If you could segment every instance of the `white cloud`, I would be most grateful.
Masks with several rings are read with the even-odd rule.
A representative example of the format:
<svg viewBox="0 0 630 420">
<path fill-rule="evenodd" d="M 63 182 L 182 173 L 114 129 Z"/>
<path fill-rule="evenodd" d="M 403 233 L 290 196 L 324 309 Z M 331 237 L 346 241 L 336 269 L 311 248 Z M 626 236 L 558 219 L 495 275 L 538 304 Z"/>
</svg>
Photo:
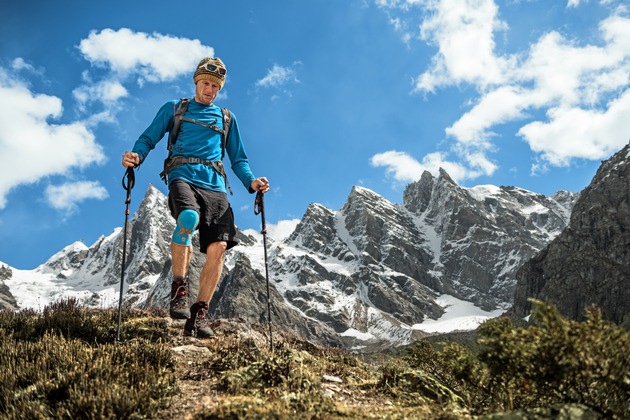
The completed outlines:
<svg viewBox="0 0 630 420">
<path fill-rule="evenodd" d="M 193 40 L 155 33 L 151 34 L 140 32 L 135 32 L 127 28 L 123 28 L 116 31 L 109 29 L 105 29 L 99 32 L 94 31 L 90 33 L 88 37 L 80 42 L 79 49 L 86 59 L 96 65 L 104 66 L 121 75 L 138 74 L 140 84 L 145 81 L 154 82 L 160 82 L 172 80 L 182 75 L 189 74 L 192 79 L 192 74 L 201 57 L 214 56 L 214 48 L 202 45 L 199 40 Z"/>
<path fill-rule="evenodd" d="M 0 180 L 0 209 L 6 206 L 8 193 L 17 186 L 36 182 L 41 179 L 53 175 L 64 175 L 73 170 L 104 162 L 106 158 L 103 149 L 95 140 L 95 136 L 91 129 L 96 124 L 103 122 L 113 122 L 120 106 L 120 100 L 130 95 L 124 83 L 134 79 L 140 85 L 146 82 L 162 82 L 172 80 L 183 75 L 188 75 L 192 85 L 192 75 L 201 57 L 214 55 L 213 48 L 202 45 L 199 40 L 193 40 L 155 33 L 148 34 L 124 28 L 119 30 L 106 29 L 92 32 L 77 46 L 80 52 L 92 65 L 107 70 L 94 82 L 93 77 L 97 72 L 85 71 L 80 85 L 72 93 L 79 110 L 87 115 L 86 119 L 69 123 L 57 122 L 63 113 L 63 106 L 60 98 L 31 91 L 28 85 L 16 77 L 14 72 L 26 71 L 32 74 L 43 73 L 43 69 L 36 68 L 21 58 L 13 59 L 10 69 L 0 68 L 0 163 L 4 175 Z M 60 187 L 49 187 L 58 199 L 50 195 L 48 202 L 57 208 L 73 209 L 75 203 L 91 198 L 100 198 L 106 193 L 102 187 L 88 182 L 68 185 L 85 190 L 76 191 L 74 202 L 63 193 L 67 190 Z M 100 105 L 101 109 L 95 109 L 93 105 Z"/>
<path fill-rule="evenodd" d="M 493 135 L 491 130 L 494 126 L 512 121 L 524 119 L 527 115 L 527 111 L 562 104 L 569 107 L 587 100 L 592 104 L 598 101 L 602 91 L 591 84 L 589 89 L 581 89 L 582 81 L 589 72 L 585 67 L 590 66 L 604 67 L 607 60 L 602 60 L 601 52 L 593 48 L 585 50 L 569 45 L 558 33 L 551 33 L 546 35 L 530 48 L 529 55 L 520 68 L 506 74 L 510 80 L 510 84 L 500 85 L 482 92 L 472 108 L 461 116 L 452 126 L 446 129 L 446 134 L 453 137 L 457 142 L 485 150 L 490 148 L 489 140 Z M 618 87 L 619 81 L 614 78 L 601 79 L 607 81 L 599 84 Z"/>
<path fill-rule="evenodd" d="M 394 151 L 389 151 L 377 154 L 372 157 L 370 163 L 376 167 L 385 167 L 387 174 L 393 177 L 395 181 L 402 183 L 407 183 L 419 180 L 422 174 L 425 170 L 435 175 L 439 173 L 440 168 L 444 169 L 456 182 L 475 177 L 480 175 L 480 171 L 469 169 L 458 163 L 446 160 L 445 155 L 438 152 L 430 153 L 423 158 L 422 162 L 418 162 L 415 158 L 404 152 Z M 471 162 L 473 165 L 478 166 L 479 160 L 477 163 Z"/>
<path fill-rule="evenodd" d="M 428 43 L 438 47 L 428 69 L 416 79 L 416 91 L 433 92 L 442 87 L 468 85 L 477 89 L 478 97 L 470 102 L 470 107 L 445 132 L 454 142 L 451 150 L 461 177 L 467 178 L 494 172 L 497 166 L 487 157 L 495 148 L 496 128 L 500 124 L 522 122 L 514 134 L 525 139 L 535 155 L 534 159 L 539 167 L 569 165 L 573 159 L 602 159 L 628 142 L 628 105 L 630 94 L 630 20 L 622 15 L 629 11 L 618 2 L 600 0 L 600 5 L 611 9 L 610 16 L 599 23 L 600 40 L 589 43 L 566 37 L 555 31 L 545 33 L 525 51 L 502 55 L 496 51 L 495 38 L 500 31 L 509 36 L 507 24 L 498 19 L 498 8 L 493 0 L 379 0 L 377 5 L 388 8 L 388 15 L 396 8 L 403 12 L 407 20 L 416 19 L 419 10 L 422 18 L 420 37 Z M 383 164 L 396 179 L 410 179 L 409 170 L 415 166 L 430 167 L 427 163 L 435 159 L 426 155 L 420 163 L 409 156 L 403 157 L 386 153 L 378 156 L 388 162 Z M 400 17 L 390 18 L 396 29 L 407 27 Z M 569 0 L 566 8 L 576 8 L 582 3 L 577 0 Z M 545 121 L 533 118 L 541 112 L 547 117 Z M 444 155 L 437 153 L 441 160 L 447 161 Z"/>
<path fill-rule="evenodd" d="M 600 28 L 605 44 L 600 47 L 588 45 L 580 48 L 565 41 L 557 34 L 551 34 L 543 38 L 534 46 L 527 64 L 531 78 L 536 83 L 530 94 L 538 96 L 542 101 L 535 107 L 545 109 L 548 121 L 533 121 L 522 126 L 518 132 L 528 143 L 533 151 L 539 153 L 542 160 L 554 166 L 568 165 L 574 157 L 595 160 L 602 159 L 624 145 L 628 139 L 630 84 L 630 19 L 614 16 L 600 23 Z"/>
<path fill-rule="evenodd" d="M 523 63 L 522 68 L 513 72 L 510 76 L 513 80 L 524 84 L 533 82 L 534 86 L 531 90 L 541 96 L 541 102 L 537 106 L 546 106 L 557 103 L 570 106 L 582 104 L 595 104 L 602 96 L 620 87 L 625 81 L 617 80 L 616 86 L 611 79 L 604 83 L 600 82 L 601 78 L 605 80 L 610 72 L 618 70 L 630 53 L 630 49 L 624 53 L 611 45 L 603 47 L 589 46 L 578 46 L 573 42 L 566 39 L 556 32 L 552 32 L 541 37 L 538 42 L 531 46 L 528 57 Z"/>
<path fill-rule="evenodd" d="M 465 161 L 468 163 L 465 173 L 467 179 L 471 179 L 483 175 L 491 175 L 495 172 L 497 168 L 496 164 L 490 161 L 484 152 L 476 152 L 466 152 L 464 156 Z"/>
<path fill-rule="evenodd" d="M 128 89 L 123 85 L 131 79 L 142 86 L 147 82 L 157 83 L 173 80 L 181 76 L 188 76 L 191 84 L 194 71 L 201 58 L 214 55 L 214 48 L 202 45 L 200 41 L 154 33 L 135 32 L 127 28 L 116 30 L 107 28 L 100 31 L 92 31 L 87 38 L 80 41 L 78 48 L 85 59 L 94 66 L 106 70 L 102 79 L 94 81 L 92 72 L 86 70 L 83 74 L 83 84 L 72 91 L 78 104 L 79 110 L 90 115 L 88 123 L 113 122 L 121 106 L 120 99 L 128 96 Z M 90 106 L 103 104 L 103 109 L 96 109 Z M 225 98 L 227 94 L 223 90 L 219 98 Z"/>
<path fill-rule="evenodd" d="M 622 96 L 608 104 L 604 110 L 573 108 L 555 108 L 548 111 L 550 122 L 535 121 L 522 127 L 518 132 L 529 144 L 533 151 L 540 153 L 545 161 L 556 166 L 567 166 L 572 158 L 603 159 L 625 145 L 630 139 L 630 131 L 628 123 L 630 119 L 630 88 Z"/>
<path fill-rule="evenodd" d="M 22 184 L 33 183 L 44 177 L 56 174 L 63 174 L 74 168 L 84 168 L 92 164 L 104 162 L 105 158 L 102 147 L 96 143 L 94 135 L 83 122 L 74 122 L 66 124 L 54 123 L 63 113 L 62 101 L 58 97 L 34 93 L 22 82 L 0 67 L 0 143 L 0 165 L 3 175 L 0 179 L 0 208 L 5 208 L 7 195 L 12 189 Z"/>
<path fill-rule="evenodd" d="M 13 60 L 11 64 L 12 69 L 17 71 L 22 70 L 27 70 L 31 72 L 35 71 L 34 67 L 29 63 L 26 62 L 23 58 L 19 57 Z"/>
<path fill-rule="evenodd" d="M 118 80 L 104 80 L 93 84 L 80 86 L 72 91 L 73 95 L 78 104 L 79 110 L 86 113 L 86 106 L 97 101 L 105 105 L 106 112 L 99 114 L 98 121 L 112 121 L 119 101 L 120 99 L 128 96 L 128 91 Z"/>
<path fill-rule="evenodd" d="M 101 200 L 108 197 L 107 191 L 98 181 L 80 181 L 78 182 L 70 182 L 56 186 L 47 186 L 45 193 L 46 201 L 54 208 L 58 210 L 63 210 L 71 214 L 77 209 L 77 203 L 83 202 L 87 199 L 97 199 Z"/>
<path fill-rule="evenodd" d="M 426 169 L 415 159 L 405 152 L 391 151 L 377 154 L 371 158 L 371 165 L 378 167 L 386 167 L 386 172 L 395 178 L 395 180 L 402 182 L 411 182 L 420 179 L 422 172 Z"/>
<path fill-rule="evenodd" d="M 299 223 L 301 219 L 291 219 L 289 220 L 281 220 L 274 224 L 268 223 L 266 226 L 268 235 L 272 238 L 277 241 L 282 241 L 289 237 L 293 232 Z M 243 231 L 244 234 L 253 236 L 257 238 L 261 239 L 262 237 L 261 231 L 249 228 Z"/>
<path fill-rule="evenodd" d="M 426 9 L 429 15 L 421 24 L 421 38 L 431 44 L 437 45 L 439 51 L 432 59 L 432 64 L 430 69 L 418 77 L 416 84 L 416 90 L 432 92 L 438 87 L 462 83 L 470 83 L 484 87 L 503 82 L 506 68 L 511 65 L 510 60 L 494 55 L 495 44 L 494 39 L 495 31 L 506 30 L 506 25 L 497 18 L 498 6 L 491 0 L 443 0 L 427 2 Z"/>
<path fill-rule="evenodd" d="M 128 96 L 128 91 L 122 84 L 117 81 L 106 80 L 108 81 L 102 81 L 92 86 L 83 86 L 74 90 L 73 94 L 78 101 L 85 102 L 99 100 L 105 103 L 111 103 L 115 102 L 121 98 Z"/>
<path fill-rule="evenodd" d="M 256 82 L 256 86 L 265 87 L 273 87 L 277 88 L 293 82 L 300 82 L 297 78 L 296 73 L 294 69 L 290 67 L 285 67 L 274 64 L 272 68 L 268 70 L 266 76 Z"/>
<path fill-rule="evenodd" d="M 300 221 L 299 219 L 292 219 L 290 220 L 281 220 L 274 224 L 267 224 L 267 230 L 270 236 L 271 237 L 278 241 L 281 241 L 289 237 L 293 232 Z"/>
<path fill-rule="evenodd" d="M 489 137 L 493 134 L 487 131 L 495 125 L 504 122 L 509 121 L 522 116 L 522 112 L 530 103 L 532 99 L 522 93 L 520 87 L 510 86 L 503 86 L 483 96 L 474 107 L 451 126 L 446 129 L 446 134 L 456 138 L 459 143 L 485 150 L 490 149 Z"/>
</svg>

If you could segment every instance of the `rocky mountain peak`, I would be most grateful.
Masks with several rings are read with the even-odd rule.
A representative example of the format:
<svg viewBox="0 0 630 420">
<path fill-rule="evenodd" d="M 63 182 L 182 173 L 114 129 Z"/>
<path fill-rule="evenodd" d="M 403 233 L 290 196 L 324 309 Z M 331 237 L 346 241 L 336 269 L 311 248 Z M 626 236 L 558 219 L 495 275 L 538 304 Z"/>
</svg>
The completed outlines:
<svg viewBox="0 0 630 420">
<path fill-rule="evenodd" d="M 293 246 L 300 248 L 327 255 L 338 257 L 342 259 L 354 259 L 354 255 L 337 235 L 336 227 L 338 221 L 337 214 L 333 211 L 319 204 L 310 204 L 307 209 L 302 219 L 298 224 L 293 232 L 286 241 Z"/>
<path fill-rule="evenodd" d="M 424 212 L 430 204 L 430 200 L 432 196 L 432 192 L 435 185 L 435 179 L 430 172 L 425 170 L 422 174 L 420 180 L 417 181 L 407 186 L 404 191 L 403 196 L 403 203 L 404 207 L 415 213 L 420 214 Z"/>
<path fill-rule="evenodd" d="M 558 200 L 515 187 L 499 187 L 487 184 L 465 189 L 457 185 L 443 168 L 437 178 L 425 171 L 420 180 L 409 185 L 404 191 L 404 208 L 416 216 L 416 225 L 422 226 L 427 239 L 432 245 L 435 267 L 432 271 L 441 290 L 463 299 L 472 300 L 483 307 L 491 308 L 501 302 L 508 303 L 513 295 L 516 269 L 551 240 L 565 227 L 577 193 L 557 193 Z"/>
<path fill-rule="evenodd" d="M 454 186 L 458 186 L 452 179 L 445 169 L 444 170 L 441 166 L 439 169 L 439 178 L 445 182 L 446 182 Z"/>
<path fill-rule="evenodd" d="M 518 270 L 514 305 L 511 311 L 515 316 L 527 316 L 532 307 L 527 298 L 535 298 L 554 303 L 563 315 L 575 319 L 583 319 L 585 308 L 592 304 L 601 307 L 605 318 L 614 322 L 630 324 L 630 289 L 628 282 L 630 278 L 630 231 L 627 227 L 630 216 L 630 189 L 627 182 L 630 177 L 630 144 L 602 164 L 588 187 L 583 190 L 573 208 L 568 227 L 535 256 Z"/>
<path fill-rule="evenodd" d="M 269 272 L 273 315 L 287 328 L 321 344 L 368 347 L 407 343 L 422 333 L 413 326 L 426 320 L 439 318 L 445 311 L 438 297 L 443 294 L 472 302 L 486 310 L 496 310 L 512 303 L 516 269 L 565 228 L 574 194 L 557 194 L 558 200 L 513 187 L 482 186 L 470 188 L 459 187 L 442 169 L 437 179 L 427 172 L 405 189 L 403 204 L 394 203 L 365 187 L 352 188 L 343 207 L 335 211 L 316 203 L 311 203 L 292 234 L 284 241 L 268 240 Z M 150 186 L 128 227 L 124 298 L 127 304 L 143 307 L 167 307 L 171 280 L 170 243 L 174 222 L 168 211 L 167 199 L 155 186 Z M 48 264 L 45 276 L 64 286 L 62 296 L 82 287 L 90 290 L 88 297 L 82 298 L 88 305 L 105 306 L 117 301 L 117 287 L 120 283 L 123 242 L 123 229 L 118 227 L 111 235 L 102 237 L 89 248 L 71 247 Z M 264 303 L 262 238 L 256 235 L 246 236 L 240 232 L 241 245 L 227 252 L 222 282 L 210 310 L 217 316 L 238 316 L 259 323 L 264 316 Z M 198 288 L 197 279 L 205 261 L 204 256 L 195 251 L 190 267 L 191 287 L 194 296 Z M 193 235 L 193 247 L 198 248 L 198 235 Z"/>
<path fill-rule="evenodd" d="M 69 274 L 78 269 L 82 264 L 89 251 L 88 247 L 79 241 L 65 247 L 60 251 L 55 254 L 45 263 L 36 269 L 44 273 L 54 273 L 60 277 L 64 277 L 65 273 Z"/>
</svg>

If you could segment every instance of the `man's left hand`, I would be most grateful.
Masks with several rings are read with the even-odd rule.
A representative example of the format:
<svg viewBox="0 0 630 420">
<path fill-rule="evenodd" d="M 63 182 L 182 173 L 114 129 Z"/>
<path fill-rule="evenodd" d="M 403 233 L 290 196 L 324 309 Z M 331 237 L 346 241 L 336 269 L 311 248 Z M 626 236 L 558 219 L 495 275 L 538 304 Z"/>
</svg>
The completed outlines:
<svg viewBox="0 0 630 420">
<path fill-rule="evenodd" d="M 250 186 L 252 190 L 257 191 L 259 191 L 263 193 L 267 193 L 269 190 L 269 183 L 266 177 L 260 177 L 251 182 Z"/>
</svg>

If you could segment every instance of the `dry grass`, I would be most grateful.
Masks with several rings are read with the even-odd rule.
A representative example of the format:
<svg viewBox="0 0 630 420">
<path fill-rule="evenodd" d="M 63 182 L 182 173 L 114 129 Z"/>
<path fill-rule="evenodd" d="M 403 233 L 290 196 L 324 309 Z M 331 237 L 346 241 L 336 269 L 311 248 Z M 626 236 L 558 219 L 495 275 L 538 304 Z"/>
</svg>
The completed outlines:
<svg viewBox="0 0 630 420">
<path fill-rule="evenodd" d="M 563 392 L 538 394 L 542 390 L 553 389 L 554 382 L 536 382 L 536 378 L 520 378 L 516 366 L 524 373 L 543 371 L 556 362 L 549 358 L 543 360 L 535 352 L 563 339 L 551 333 L 578 328 L 573 322 L 564 320 L 545 306 L 541 323 L 527 328 L 513 328 L 503 319 L 483 328 L 485 344 L 480 353 L 473 353 L 458 344 L 435 345 L 420 343 L 390 354 L 369 355 L 352 354 L 344 350 L 317 346 L 287 332 L 274 329 L 274 350 L 270 351 L 266 325 L 252 325 L 239 320 L 223 320 L 212 323 L 216 338 L 199 340 L 182 336 L 182 321 L 171 321 L 164 312 L 124 309 L 122 343 L 116 343 L 117 311 L 82 308 L 75 301 L 65 301 L 47 308 L 41 313 L 0 311 L 0 412 L 3 418 L 105 418 L 208 419 L 243 418 L 370 419 L 445 418 L 500 418 L 489 414 L 518 408 L 534 414 L 534 406 L 552 407 L 548 413 L 576 410 L 594 416 L 603 415 L 621 419 L 628 395 L 627 351 L 620 356 L 608 349 L 628 342 L 628 332 L 606 324 L 596 318 L 584 324 L 582 337 L 566 336 L 587 341 L 591 353 L 600 347 L 609 352 L 598 355 L 605 366 L 618 366 L 619 385 L 608 380 L 608 401 L 617 401 L 616 406 L 599 405 L 598 393 L 587 400 Z M 581 377 L 586 381 L 599 381 L 599 373 L 586 371 Z M 593 401 L 591 408 L 578 405 L 585 401 Z M 562 357 L 570 362 L 572 356 L 563 350 Z M 572 386 L 563 376 L 562 387 Z M 576 384 L 572 389 L 581 389 L 586 384 Z M 526 382 L 532 391 L 521 388 Z"/>
</svg>

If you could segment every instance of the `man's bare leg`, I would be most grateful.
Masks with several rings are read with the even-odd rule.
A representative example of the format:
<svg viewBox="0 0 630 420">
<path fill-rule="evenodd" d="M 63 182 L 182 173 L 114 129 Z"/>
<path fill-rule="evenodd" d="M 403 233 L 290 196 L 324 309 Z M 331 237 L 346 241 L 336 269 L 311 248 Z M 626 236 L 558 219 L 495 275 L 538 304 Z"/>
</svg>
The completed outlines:
<svg viewBox="0 0 630 420">
<path fill-rule="evenodd" d="M 192 245 L 183 245 L 171 242 L 172 270 L 174 278 L 179 277 L 185 277 L 188 271 L 188 268 L 191 260 L 192 254 Z"/>
<path fill-rule="evenodd" d="M 199 284 L 199 291 L 197 301 L 201 302 L 205 302 L 209 304 L 215 291 L 221 276 L 224 262 L 224 257 L 227 246 L 227 242 L 222 241 L 211 243 L 207 248 L 207 259 L 201 272 Z"/>
<path fill-rule="evenodd" d="M 171 242 L 171 249 L 173 280 L 171 287 L 169 310 L 170 316 L 175 319 L 187 319 L 191 317 L 189 306 L 189 287 L 187 277 L 188 269 L 192 255 L 192 245 L 184 245 Z"/>
<path fill-rule="evenodd" d="M 184 326 L 184 336 L 190 336 L 195 334 L 199 338 L 209 338 L 215 336 L 212 330 L 207 324 L 207 312 L 209 308 L 209 304 L 215 291 L 221 276 L 224 260 L 224 256 L 227 246 L 226 242 L 221 241 L 210 244 L 207 248 L 207 259 L 201 272 L 199 283 L 199 291 L 197 300 L 190 308 L 191 315 Z"/>
</svg>

